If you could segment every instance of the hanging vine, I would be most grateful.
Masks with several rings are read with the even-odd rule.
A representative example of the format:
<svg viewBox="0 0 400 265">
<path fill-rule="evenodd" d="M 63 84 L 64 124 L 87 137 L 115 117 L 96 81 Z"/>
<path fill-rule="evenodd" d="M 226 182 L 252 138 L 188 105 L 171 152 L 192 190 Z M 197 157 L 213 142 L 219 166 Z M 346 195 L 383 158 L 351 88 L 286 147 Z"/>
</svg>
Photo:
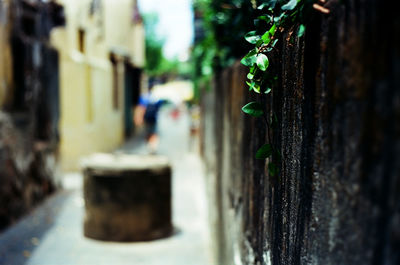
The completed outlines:
<svg viewBox="0 0 400 265">
<path fill-rule="evenodd" d="M 275 88 L 279 77 L 271 71 L 268 71 L 270 65 L 278 62 L 270 62 L 268 54 L 273 51 L 287 29 L 291 28 L 294 24 L 300 24 L 297 33 L 297 37 L 302 37 L 306 29 L 305 22 L 309 11 L 313 9 L 325 14 L 329 13 L 329 9 L 324 7 L 312 0 L 267 0 L 260 5 L 255 7 L 263 13 L 255 19 L 254 24 L 257 29 L 246 33 L 244 37 L 246 41 L 256 46 L 242 58 L 241 63 L 249 68 L 246 84 L 249 86 L 249 90 L 261 96 L 270 95 L 274 86 Z M 281 155 L 279 151 L 273 144 L 271 137 L 271 131 L 278 121 L 277 116 L 272 113 L 272 119 L 267 116 L 261 103 L 257 101 L 252 101 L 245 105 L 242 109 L 245 113 L 255 117 L 262 117 L 267 127 L 267 132 L 268 142 L 259 148 L 256 153 L 256 159 L 268 159 L 268 170 L 270 176 L 276 176 L 279 172 L 279 168 L 277 164 L 281 159 Z M 289 32 L 287 40 L 291 39 L 293 32 Z M 319 0 L 320 3 L 324 4 L 326 0 Z"/>
</svg>

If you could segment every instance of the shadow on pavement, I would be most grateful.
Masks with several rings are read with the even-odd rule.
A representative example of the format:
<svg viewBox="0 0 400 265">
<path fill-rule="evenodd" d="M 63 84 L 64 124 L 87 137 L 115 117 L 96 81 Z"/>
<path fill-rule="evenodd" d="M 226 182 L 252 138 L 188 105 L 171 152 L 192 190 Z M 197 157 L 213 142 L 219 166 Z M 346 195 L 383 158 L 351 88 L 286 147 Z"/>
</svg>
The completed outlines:
<svg viewBox="0 0 400 265">
<path fill-rule="evenodd" d="M 0 234 L 0 264 L 5 265 L 14 265 L 25 264 L 35 250 L 35 249 L 39 247 L 42 240 L 46 234 L 55 224 L 58 215 L 72 192 L 65 190 L 56 193 L 47 199 L 39 207 L 35 209 L 27 216 L 17 223 Z"/>
</svg>

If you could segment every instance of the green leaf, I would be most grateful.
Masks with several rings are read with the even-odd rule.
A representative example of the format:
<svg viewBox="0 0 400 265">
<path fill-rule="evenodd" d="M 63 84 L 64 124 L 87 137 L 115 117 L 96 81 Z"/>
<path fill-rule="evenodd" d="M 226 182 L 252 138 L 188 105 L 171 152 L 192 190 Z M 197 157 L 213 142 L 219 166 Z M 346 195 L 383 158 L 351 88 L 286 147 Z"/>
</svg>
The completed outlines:
<svg viewBox="0 0 400 265">
<path fill-rule="evenodd" d="M 275 36 L 274 35 L 276 31 L 276 27 L 277 28 L 276 24 L 274 23 L 268 32 L 269 32 L 271 36 Z"/>
<path fill-rule="evenodd" d="M 271 9 L 275 8 L 275 6 L 277 2 L 277 0 L 269 0 L 268 2 L 270 6 L 270 8 L 273 8 Z"/>
<path fill-rule="evenodd" d="M 296 6 L 298 2 L 298 0 L 289 0 L 289 2 L 281 7 L 282 10 L 293 10 Z"/>
<path fill-rule="evenodd" d="M 273 9 L 275 7 L 277 0 L 271 0 L 267 1 L 267 2 L 260 5 L 260 7 L 259 5 L 257 9 L 261 10 L 266 7 L 272 8 Z"/>
<path fill-rule="evenodd" d="M 246 81 L 246 83 L 249 87 L 249 91 L 251 91 L 252 90 L 252 86 L 250 82 Z"/>
<path fill-rule="evenodd" d="M 265 92 L 263 93 L 268 94 L 270 93 L 272 89 L 271 88 L 267 88 Z"/>
<path fill-rule="evenodd" d="M 266 144 L 257 150 L 256 155 L 256 159 L 265 159 L 271 156 L 273 150 L 271 145 L 270 144 Z"/>
<path fill-rule="evenodd" d="M 247 41 L 252 44 L 256 44 L 261 37 L 258 35 L 257 35 L 256 31 L 251 31 L 247 33 L 246 33 L 244 37 L 246 40 Z"/>
<path fill-rule="evenodd" d="M 257 59 L 257 58 L 255 55 L 251 57 L 244 58 L 240 61 L 242 64 L 249 67 L 255 64 Z"/>
<path fill-rule="evenodd" d="M 256 47 L 260 47 L 263 43 L 263 40 L 261 39 L 259 39 L 256 44 Z"/>
<path fill-rule="evenodd" d="M 269 175 L 273 177 L 274 176 L 275 176 L 279 173 L 279 169 L 275 163 L 271 162 L 268 165 L 268 167 Z"/>
<path fill-rule="evenodd" d="M 246 66 L 250 67 L 254 65 L 256 63 L 257 59 L 257 50 L 256 48 L 249 51 L 249 53 L 247 55 L 242 58 L 241 63 Z"/>
<path fill-rule="evenodd" d="M 265 70 L 267 69 L 269 65 L 269 61 L 267 56 L 265 54 L 259 53 L 261 54 L 258 54 L 256 61 L 258 68 L 263 71 L 267 71 Z"/>
<path fill-rule="evenodd" d="M 259 117 L 263 115 L 263 110 L 261 104 L 257 102 L 251 102 L 242 107 L 242 111 L 245 113 L 255 117 Z"/>
<path fill-rule="evenodd" d="M 287 15 L 283 12 L 278 16 L 274 17 L 274 22 L 276 23 L 280 22 L 281 19 Z"/>
<path fill-rule="evenodd" d="M 253 91 L 257 93 L 260 93 L 260 88 L 261 88 L 259 83 L 255 82 L 254 83 L 252 86 Z"/>
<path fill-rule="evenodd" d="M 249 87 L 249 91 L 253 91 L 252 90 L 256 92 L 256 93 L 260 93 L 260 84 L 254 81 L 250 82 L 246 81 L 246 83 Z"/>
<path fill-rule="evenodd" d="M 268 44 L 271 40 L 271 37 L 274 36 L 276 29 L 276 24 L 273 24 L 271 28 L 262 35 L 261 38 L 264 43 L 264 44 Z"/>
<path fill-rule="evenodd" d="M 246 81 L 246 83 L 249 87 L 249 91 L 252 91 L 253 89 L 253 83 L 251 82 Z"/>
<path fill-rule="evenodd" d="M 269 31 L 268 31 L 264 33 L 261 38 L 264 43 L 264 44 L 268 44 L 271 40 Z"/>
<path fill-rule="evenodd" d="M 299 28 L 297 36 L 300 38 L 301 37 L 304 35 L 306 27 L 304 26 L 306 25 L 301 24 Z"/>
<path fill-rule="evenodd" d="M 262 20 L 268 23 L 269 23 L 273 21 L 273 17 L 269 15 L 262 15 L 264 16 L 260 16 L 256 18 L 260 21 Z"/>
<path fill-rule="evenodd" d="M 260 10 L 261 10 L 269 5 L 269 3 L 262 3 L 261 5 L 256 8 Z"/>
<path fill-rule="evenodd" d="M 247 78 L 251 80 L 252 79 L 254 78 L 254 74 L 250 73 L 248 73 L 247 76 Z"/>
</svg>

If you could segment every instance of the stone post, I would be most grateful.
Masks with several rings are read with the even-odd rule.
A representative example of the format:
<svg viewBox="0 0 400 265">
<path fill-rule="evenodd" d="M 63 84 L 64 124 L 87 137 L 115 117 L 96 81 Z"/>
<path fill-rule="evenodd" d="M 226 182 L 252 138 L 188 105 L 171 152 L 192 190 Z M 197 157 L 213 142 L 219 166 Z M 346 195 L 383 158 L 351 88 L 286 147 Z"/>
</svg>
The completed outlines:
<svg viewBox="0 0 400 265">
<path fill-rule="evenodd" d="M 157 239 L 170 235 L 173 229 L 171 219 L 171 170 L 167 158 L 155 156 L 119 155 L 97 154 L 90 157 L 83 162 L 84 178 L 84 195 L 86 215 L 84 221 L 84 235 L 91 238 L 108 241 L 144 241 Z"/>
</svg>

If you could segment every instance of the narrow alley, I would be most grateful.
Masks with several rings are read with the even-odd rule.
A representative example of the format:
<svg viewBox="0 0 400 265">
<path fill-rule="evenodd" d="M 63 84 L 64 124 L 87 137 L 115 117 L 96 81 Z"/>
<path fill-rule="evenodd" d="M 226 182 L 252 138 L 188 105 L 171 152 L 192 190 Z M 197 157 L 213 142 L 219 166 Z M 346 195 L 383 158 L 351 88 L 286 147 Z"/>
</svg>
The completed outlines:
<svg viewBox="0 0 400 265">
<path fill-rule="evenodd" d="M 400 17 L 393 5 L 377 0 L 46 0 L 0 0 L 0 265 L 382 265 L 399 265 L 400 259 Z"/>
<path fill-rule="evenodd" d="M 189 133 L 189 114 L 183 109 L 178 119 L 171 116 L 171 108 L 167 106 L 160 111 L 160 154 L 167 155 L 171 162 L 173 173 L 173 223 L 175 230 L 173 235 L 167 238 L 149 242 L 133 243 L 112 243 L 93 240 L 83 237 L 83 230 L 84 205 L 82 197 L 82 176 L 78 173 L 65 174 L 63 181 L 65 190 L 57 193 L 52 196 L 41 206 L 37 208 L 29 215 L 0 235 L 0 264 L 7 265 L 27 264 L 32 265 L 85 265 L 97 264 L 173 265 L 185 264 L 198 265 L 212 264 L 206 205 L 203 170 L 197 153 L 193 151 L 194 146 L 190 147 L 191 141 Z M 147 153 L 146 147 L 144 142 L 136 138 L 125 144 L 118 152 L 135 153 Z"/>
</svg>

